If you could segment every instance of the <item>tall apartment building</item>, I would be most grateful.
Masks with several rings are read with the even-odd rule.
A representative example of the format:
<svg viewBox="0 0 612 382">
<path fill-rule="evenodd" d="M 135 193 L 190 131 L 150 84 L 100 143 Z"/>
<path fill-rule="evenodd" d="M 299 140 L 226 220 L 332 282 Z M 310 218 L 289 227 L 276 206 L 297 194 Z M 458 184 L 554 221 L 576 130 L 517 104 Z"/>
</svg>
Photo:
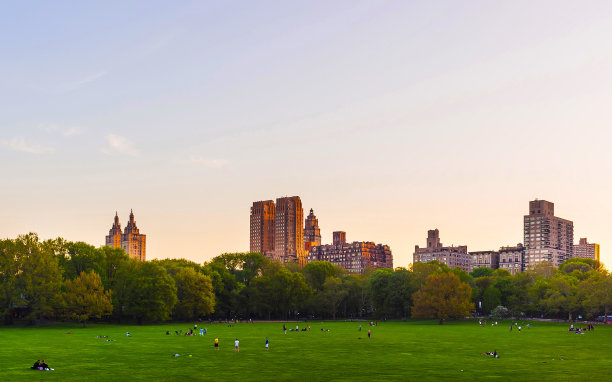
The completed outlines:
<svg viewBox="0 0 612 382">
<path fill-rule="evenodd" d="M 595 260 L 599 262 L 600 260 L 600 245 L 593 243 L 588 243 L 586 238 L 579 238 L 579 244 L 573 246 L 573 257 L 580 258 L 586 258 Z"/>
<path fill-rule="evenodd" d="M 128 223 L 122 234 L 118 216 L 116 213 L 113 225 L 105 241 L 107 246 L 111 246 L 116 248 L 120 247 L 124 249 L 127 254 L 132 258 L 142 261 L 146 261 L 146 235 L 140 233 L 135 221 L 133 211 L 131 211 Z"/>
<path fill-rule="evenodd" d="M 250 221 L 250 252 L 258 252 L 269 258 L 274 258 L 275 233 L 275 226 L 274 222 L 275 216 L 275 202 L 272 200 L 254 202 L 251 208 Z"/>
<path fill-rule="evenodd" d="M 469 252 L 470 260 L 470 272 L 476 268 L 481 267 L 485 267 L 495 269 L 499 268 L 500 254 L 496 251 L 476 251 L 474 252 Z"/>
<path fill-rule="evenodd" d="M 524 215 L 524 231 L 525 261 L 528 266 L 533 266 L 539 262 L 544 261 L 548 261 L 557 267 L 565 260 L 572 257 L 573 253 L 573 222 L 568 220 L 554 216 L 554 203 L 537 199 L 529 202 L 529 215 Z"/>
<path fill-rule="evenodd" d="M 501 247 L 499 251 L 499 268 L 508 270 L 513 276 L 514 274 L 525 271 L 525 247 L 520 242 L 517 246 L 513 246 Z"/>
<path fill-rule="evenodd" d="M 333 244 L 335 245 L 339 245 L 345 243 L 346 243 L 346 232 L 342 231 L 336 231 L 334 232 L 333 233 Z"/>
<path fill-rule="evenodd" d="M 334 232 L 334 244 L 328 245 L 323 245 L 312 247 L 309 252 L 307 261 L 328 261 L 334 264 L 342 267 L 353 273 L 362 273 L 368 268 L 376 269 L 381 268 L 393 268 L 393 262 L 392 253 L 388 245 L 378 244 L 371 242 L 358 242 L 346 243 L 346 237 L 345 232 Z"/>
<path fill-rule="evenodd" d="M 425 248 L 419 248 L 418 244 L 415 247 L 415 251 L 413 255 L 413 263 L 422 262 L 428 262 L 434 260 L 444 263 L 452 268 L 457 267 L 467 272 L 470 272 L 470 266 L 471 258 L 467 251 L 467 246 L 456 246 L 444 247 L 440 241 L 439 230 L 428 230 L 427 247 Z"/>
<path fill-rule="evenodd" d="M 275 227 L 274 259 L 284 263 L 289 262 L 294 262 L 305 263 L 306 254 L 304 250 L 303 215 L 303 210 L 301 200 L 299 196 L 277 198 L 276 202 L 274 223 Z"/>
<path fill-rule="evenodd" d="M 304 232 L 304 250 L 305 255 L 307 255 L 312 247 L 321 245 L 321 238 L 320 229 L 318 224 L 318 220 L 314 214 L 313 210 L 311 207 L 310 212 L 305 221 Z M 302 257 L 303 261 L 300 265 L 303 266 L 306 264 L 306 257 L 307 256 Z"/>
</svg>

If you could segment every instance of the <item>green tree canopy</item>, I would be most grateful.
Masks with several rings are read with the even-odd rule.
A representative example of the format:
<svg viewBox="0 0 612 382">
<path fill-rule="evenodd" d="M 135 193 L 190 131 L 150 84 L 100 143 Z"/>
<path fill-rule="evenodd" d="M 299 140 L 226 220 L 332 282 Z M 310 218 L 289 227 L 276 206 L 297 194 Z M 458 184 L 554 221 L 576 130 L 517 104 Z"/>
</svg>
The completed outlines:
<svg viewBox="0 0 612 382">
<path fill-rule="evenodd" d="M 133 316 L 141 323 L 145 320 L 149 321 L 169 319 L 172 311 L 177 300 L 175 282 L 162 266 L 151 262 L 136 262 L 133 270 L 127 277 L 126 313 Z"/>
<path fill-rule="evenodd" d="M 215 297 L 213 290 L 212 282 L 210 277 L 197 272 L 191 267 L 186 267 L 178 270 L 174 277 L 177 290 L 177 296 L 178 300 L 175 309 L 175 314 L 178 319 L 194 319 L 214 313 Z"/>
<path fill-rule="evenodd" d="M 441 325 L 446 318 L 461 318 L 469 315 L 473 308 L 473 304 L 470 300 L 471 294 L 471 288 L 469 284 L 461 281 L 457 275 L 450 273 L 428 275 L 425 285 L 413 295 L 414 306 L 412 308 L 412 317 L 417 318 L 439 318 Z"/>
<path fill-rule="evenodd" d="M 111 314 L 113 308 L 111 296 L 111 291 L 105 291 L 99 275 L 92 270 L 88 273 L 84 272 L 72 280 L 69 279 L 65 281 L 65 290 L 62 296 L 65 315 L 68 318 L 77 320 L 83 323 L 84 328 L 88 320 L 92 318 L 99 318 Z"/>
</svg>

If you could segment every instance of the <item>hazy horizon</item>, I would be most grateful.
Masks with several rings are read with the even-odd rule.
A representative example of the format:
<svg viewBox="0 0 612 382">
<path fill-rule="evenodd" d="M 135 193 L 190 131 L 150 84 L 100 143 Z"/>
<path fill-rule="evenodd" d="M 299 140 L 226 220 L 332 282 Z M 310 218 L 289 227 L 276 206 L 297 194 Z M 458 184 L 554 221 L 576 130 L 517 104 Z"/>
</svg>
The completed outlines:
<svg viewBox="0 0 612 382">
<path fill-rule="evenodd" d="M 555 202 L 555 215 L 574 222 L 574 242 L 583 237 L 601 245 L 601 259 L 606 265 L 612 260 L 609 216 L 612 156 L 606 149 L 612 116 L 608 111 L 612 78 L 612 47 L 607 41 L 612 32 L 612 3 L 603 1 L 573 2 L 417 2 L 334 1 L 80 2 L 65 1 L 4 4 L 0 17 L 1 80 L 0 155 L 4 182 L 0 192 L 0 238 L 36 231 L 43 239 L 58 237 L 102 246 L 117 210 L 123 229 L 132 208 L 139 228 L 147 237 L 147 258 L 185 258 L 202 263 L 219 254 L 249 250 L 249 210 L 253 201 L 299 195 L 306 215 L 311 207 L 319 220 L 323 243 L 330 243 L 333 230 L 347 231 L 347 241 L 372 241 L 390 245 L 396 267 L 411 264 L 415 244 L 424 247 L 428 230 L 438 228 L 443 245 L 467 245 L 469 251 L 490 250 L 523 242 L 523 217 L 534 198 Z"/>
</svg>

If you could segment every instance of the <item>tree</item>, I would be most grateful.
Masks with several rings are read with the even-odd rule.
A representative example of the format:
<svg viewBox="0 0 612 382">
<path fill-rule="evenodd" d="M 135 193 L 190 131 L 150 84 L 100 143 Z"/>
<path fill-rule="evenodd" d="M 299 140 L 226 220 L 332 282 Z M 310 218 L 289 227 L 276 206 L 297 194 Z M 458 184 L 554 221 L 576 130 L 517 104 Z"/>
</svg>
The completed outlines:
<svg viewBox="0 0 612 382">
<path fill-rule="evenodd" d="M 313 290 L 317 291 L 322 289 L 325 281 L 328 277 L 339 277 L 343 274 L 343 269 L 327 261 L 313 261 L 308 263 L 303 267 L 302 272 L 304 275 L 308 284 L 310 285 Z"/>
<path fill-rule="evenodd" d="M 414 276 L 412 272 L 405 270 L 395 270 L 390 276 L 387 287 L 388 287 L 388 293 L 385 305 L 387 310 L 391 315 L 405 318 L 410 312 L 410 308 L 412 304 L 412 298 L 413 294 L 416 290 L 413 280 Z"/>
<path fill-rule="evenodd" d="M 434 274 L 438 274 L 450 272 L 450 268 L 444 263 L 434 260 L 425 263 L 417 263 L 413 264 L 412 268 L 414 276 L 415 287 L 418 289 L 422 287 L 425 283 L 429 275 Z"/>
<path fill-rule="evenodd" d="M 213 291 L 211 278 L 195 271 L 192 267 L 187 268 L 182 268 L 178 270 L 174 277 L 176 285 L 178 302 L 175 306 L 175 313 L 177 318 L 182 319 L 194 319 L 214 313 L 215 297 Z"/>
<path fill-rule="evenodd" d="M 412 308 L 412 317 L 417 318 L 438 318 L 441 325 L 446 318 L 459 318 L 467 316 L 473 308 L 473 304 L 470 300 L 471 292 L 471 287 L 466 283 L 461 281 L 457 275 L 450 273 L 441 273 L 428 276 L 423 287 L 413 295 L 414 304 Z"/>
<path fill-rule="evenodd" d="M 61 253 L 58 255 L 61 269 L 63 269 L 63 276 L 67 279 L 73 279 L 83 272 L 87 272 L 94 270 L 98 275 L 102 275 L 104 272 L 104 253 L 100 250 L 91 245 L 81 242 L 71 243 L 73 242 L 64 243 L 64 247 L 67 253 Z"/>
<path fill-rule="evenodd" d="M 480 277 L 491 276 L 493 272 L 493 269 L 488 267 L 475 267 L 470 273 L 471 276 L 476 279 Z"/>
<path fill-rule="evenodd" d="M 602 313 L 606 318 L 609 314 L 612 307 L 612 275 L 608 275 L 603 272 L 600 272 L 581 283 L 579 293 L 584 299 L 583 305 L 588 313 L 592 316 L 596 316 Z"/>
<path fill-rule="evenodd" d="M 483 291 L 482 304 L 482 310 L 485 314 L 490 312 L 494 309 L 501 304 L 501 293 L 498 289 L 493 286 L 489 286 Z"/>
<path fill-rule="evenodd" d="M 112 313 L 113 306 L 110 291 L 105 291 L 99 275 L 92 270 L 88 273 L 82 272 L 73 280 L 65 280 L 65 291 L 62 295 L 65 312 L 66 317 L 77 320 L 82 322 L 84 328 L 89 319 L 94 318 L 101 318 Z"/>
<path fill-rule="evenodd" d="M 152 262 L 135 262 L 134 270 L 127 275 L 126 302 L 126 313 L 135 317 L 140 325 L 145 320 L 165 320 L 169 319 L 177 299 L 175 282 L 167 273 L 165 269 L 161 266 Z"/>
<path fill-rule="evenodd" d="M 18 256 L 17 246 L 14 240 L 7 239 L 5 240 L 0 240 L 0 311 L 6 323 L 12 323 L 13 315 L 13 310 L 20 300 L 20 296 L 16 282 L 20 271 L 21 256 Z"/>
<path fill-rule="evenodd" d="M 15 248 L 19 269 L 15 279 L 15 285 L 20 297 L 20 304 L 28 308 L 28 312 L 25 316 L 33 322 L 36 318 L 52 316 L 58 304 L 58 297 L 62 283 L 61 274 L 58 265 L 58 260 L 50 250 L 45 250 L 39 241 L 38 236 L 33 233 L 26 235 L 20 235 L 15 241 Z"/>
<path fill-rule="evenodd" d="M 377 316 L 382 316 L 388 313 L 387 304 L 387 298 L 389 294 L 389 284 L 393 273 L 393 269 L 381 268 L 373 272 L 368 279 L 366 287 L 372 303 L 374 311 Z"/>
<path fill-rule="evenodd" d="M 318 300 L 327 312 L 331 314 L 334 321 L 336 318 L 336 314 L 340 305 L 347 296 L 348 295 L 348 291 L 343 284 L 342 279 L 335 277 L 329 277 L 324 282 L 322 290 L 319 294 Z"/>
<path fill-rule="evenodd" d="M 596 260 L 592 259 L 582 258 L 571 258 L 566 260 L 559 266 L 559 270 L 566 273 L 571 273 L 575 270 L 579 270 L 586 273 L 592 270 L 599 270 L 601 267 L 601 263 Z"/>
</svg>

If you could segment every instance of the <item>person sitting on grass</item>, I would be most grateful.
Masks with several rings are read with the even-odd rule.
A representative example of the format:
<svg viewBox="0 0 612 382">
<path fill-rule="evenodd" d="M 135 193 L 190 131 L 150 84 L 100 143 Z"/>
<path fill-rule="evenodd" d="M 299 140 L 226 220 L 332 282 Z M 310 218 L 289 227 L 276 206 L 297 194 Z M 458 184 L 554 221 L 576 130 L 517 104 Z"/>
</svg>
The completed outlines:
<svg viewBox="0 0 612 382">
<path fill-rule="evenodd" d="M 37 360 L 31 368 L 32 369 L 39 370 L 40 366 L 40 360 Z"/>
<path fill-rule="evenodd" d="M 45 360 L 44 359 L 40 365 L 39 370 L 47 370 L 45 371 L 51 370 L 55 370 L 51 368 L 46 364 Z"/>
</svg>

